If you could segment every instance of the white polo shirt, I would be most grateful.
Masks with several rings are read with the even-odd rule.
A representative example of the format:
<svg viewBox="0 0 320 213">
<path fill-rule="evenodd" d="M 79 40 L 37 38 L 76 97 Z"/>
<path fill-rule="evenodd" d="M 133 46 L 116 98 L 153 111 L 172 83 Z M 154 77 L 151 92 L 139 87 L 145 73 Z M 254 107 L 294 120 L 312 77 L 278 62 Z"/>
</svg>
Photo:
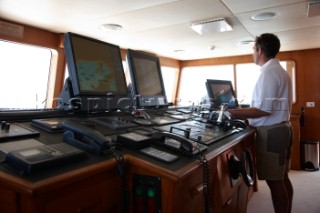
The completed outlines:
<svg viewBox="0 0 320 213">
<path fill-rule="evenodd" d="M 292 102 L 292 83 L 291 79 L 289 75 L 281 66 L 278 59 L 271 59 L 261 67 L 261 73 L 259 78 L 256 83 L 255 87 L 253 91 L 252 100 L 251 106 L 259 109 L 263 111 L 271 113 L 269 116 L 259 117 L 261 118 L 248 119 L 250 125 L 255 127 L 262 126 L 267 126 L 276 124 L 280 123 L 284 121 L 289 121 L 290 117 L 291 108 Z"/>
</svg>

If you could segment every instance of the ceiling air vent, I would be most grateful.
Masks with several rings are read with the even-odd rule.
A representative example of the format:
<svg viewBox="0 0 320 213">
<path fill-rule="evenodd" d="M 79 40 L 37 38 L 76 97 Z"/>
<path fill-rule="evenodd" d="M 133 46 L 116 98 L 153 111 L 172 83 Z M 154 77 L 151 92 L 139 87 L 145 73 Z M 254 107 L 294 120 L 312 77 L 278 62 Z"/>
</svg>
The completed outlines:
<svg viewBox="0 0 320 213">
<path fill-rule="evenodd" d="M 193 30 L 201 35 L 207 34 L 209 33 L 218 32 L 231 31 L 232 29 L 232 27 L 225 18 L 219 18 L 217 19 L 211 19 L 204 21 L 193 23 L 190 24 L 190 26 Z"/>
<path fill-rule="evenodd" d="M 308 13 L 307 11 L 308 18 L 310 17 L 319 16 L 320 14 L 320 0 L 312 0 L 308 2 Z"/>
</svg>

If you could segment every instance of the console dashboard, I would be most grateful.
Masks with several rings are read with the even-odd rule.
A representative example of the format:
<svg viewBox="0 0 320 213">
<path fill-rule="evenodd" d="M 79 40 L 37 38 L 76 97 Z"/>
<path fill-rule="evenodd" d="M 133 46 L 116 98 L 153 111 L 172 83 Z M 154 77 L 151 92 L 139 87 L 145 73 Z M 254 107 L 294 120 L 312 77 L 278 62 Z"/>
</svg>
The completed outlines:
<svg viewBox="0 0 320 213">
<path fill-rule="evenodd" d="M 236 127 L 226 130 L 220 126 L 211 124 L 205 120 L 203 114 L 193 112 L 189 110 L 179 110 L 143 111 L 144 117 L 137 113 L 117 112 L 113 112 L 96 115 L 72 115 L 68 116 L 31 119 L 30 125 L 24 126 L 13 121 L 10 129 L 10 122 L 2 121 L 0 140 L 4 142 L 28 138 L 34 138 L 36 141 L 39 136 L 40 132 L 44 132 L 49 137 L 54 134 L 62 135 L 62 141 L 70 145 L 88 152 L 98 154 L 105 153 L 114 146 L 122 147 L 125 149 L 132 150 L 138 154 L 145 154 L 152 159 L 160 162 L 169 164 L 175 162 L 182 157 L 187 157 L 191 158 L 201 154 L 205 153 L 209 146 L 214 143 L 239 132 L 243 130 Z M 175 155 L 174 160 L 167 161 L 163 158 L 166 155 Z M 146 148 L 152 147 L 152 152 Z"/>
<path fill-rule="evenodd" d="M 188 190 L 195 191 L 205 186 L 210 188 L 210 177 L 215 171 L 213 165 L 215 161 L 211 155 L 224 146 L 229 147 L 227 137 L 234 143 L 237 137 L 246 134 L 244 130 L 236 127 L 226 130 L 221 126 L 215 125 L 206 121 L 206 117 L 199 113 L 181 112 L 174 110 L 160 113 L 152 111 L 147 112 L 150 117 L 142 118 L 128 112 L 113 112 L 100 114 L 78 115 L 49 116 L 24 119 L 20 122 L 13 119 L 4 121 L 0 133 L 1 139 L 0 148 L 4 162 L 0 166 L 2 171 L 17 178 L 21 178 L 28 181 L 32 184 L 40 180 L 49 179 L 53 181 L 55 176 L 63 176 L 67 172 L 66 178 L 75 171 L 92 171 L 83 168 L 100 168 L 96 165 L 104 165 L 108 162 L 108 173 L 114 173 L 110 166 L 112 162 L 116 162 L 116 178 L 103 183 L 96 182 L 105 186 L 116 188 L 122 194 L 121 190 L 128 189 L 124 183 L 119 190 L 117 178 L 124 178 L 128 180 L 132 194 L 140 190 L 142 194 L 133 194 L 133 208 L 146 208 L 139 201 L 152 199 L 157 209 L 162 210 L 168 206 L 173 209 L 177 206 L 181 207 L 181 202 L 177 195 L 171 194 L 174 190 L 183 191 L 187 189 L 178 189 L 179 185 L 174 180 L 190 184 Z M 199 206 L 199 202 L 203 203 L 203 199 L 209 199 L 208 194 L 199 193 L 204 197 L 191 199 L 188 206 Z M 126 156 L 134 156 L 134 160 L 129 160 L 130 165 L 124 173 L 122 166 Z M 110 208 L 123 198 L 119 195 L 107 195 L 114 200 L 110 204 Z M 161 199 L 162 196 L 174 196 L 175 204 Z M 155 118 L 169 118 L 162 125 L 151 120 Z M 169 184 L 173 188 L 171 192 L 164 190 L 161 184 Z M 107 188 L 88 184 L 98 190 Z M 185 172 L 186 166 L 192 168 L 192 173 Z M 154 197 L 149 198 L 148 190 L 153 191 Z M 58 196 L 49 202 L 58 202 Z M 79 178 L 76 174 L 76 179 L 67 181 L 75 182 Z M 116 159 L 116 161 L 106 161 L 106 159 Z M 56 186 L 56 190 L 60 191 L 63 189 Z M 55 205 L 51 208 L 55 209 L 60 205 Z M 180 119 L 171 116 L 181 116 Z M 135 122 L 139 119 L 145 122 Z M 82 193 L 88 193 L 84 188 Z M 10 156 L 5 162 L 6 155 Z M 93 178 L 91 172 L 88 177 Z M 101 207 L 104 211 L 108 207 Z M 71 205 L 78 206 L 77 202 Z M 11 145 L 17 148 L 11 149 Z M 210 157 L 206 159 L 208 152 Z M 184 210 L 188 213 L 188 207 Z M 13 197 L 13 201 L 18 199 Z"/>
</svg>

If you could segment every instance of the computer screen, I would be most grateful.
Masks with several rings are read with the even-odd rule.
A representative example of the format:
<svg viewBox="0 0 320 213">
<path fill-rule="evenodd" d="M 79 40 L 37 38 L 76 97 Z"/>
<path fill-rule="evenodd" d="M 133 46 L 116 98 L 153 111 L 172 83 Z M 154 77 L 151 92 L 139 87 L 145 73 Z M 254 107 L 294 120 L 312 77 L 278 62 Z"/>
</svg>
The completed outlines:
<svg viewBox="0 0 320 213">
<path fill-rule="evenodd" d="M 131 89 L 133 97 L 136 107 L 140 108 L 151 107 L 164 107 L 168 106 L 164 85 L 162 77 L 160 63 L 158 57 L 150 54 L 129 49 L 127 53 L 127 58 L 129 67 L 129 71 L 131 79 Z"/>
<path fill-rule="evenodd" d="M 223 80 L 221 80 L 207 79 L 206 84 L 208 95 L 213 104 L 213 108 L 215 109 L 219 109 L 220 105 L 226 103 L 228 104 L 228 108 L 237 108 L 238 106 L 238 102 L 235 95 L 231 81 Z"/>
<path fill-rule="evenodd" d="M 97 106 L 97 101 L 100 102 L 98 108 L 102 110 L 112 108 L 117 108 L 116 103 L 122 98 L 128 97 L 128 91 L 123 68 L 120 50 L 119 46 L 91 38 L 75 34 L 70 32 L 65 34 L 64 39 L 64 43 L 68 69 L 69 77 L 72 87 L 72 97 L 80 97 L 85 104 L 88 105 L 87 98 L 91 99 L 96 98 L 95 106 Z M 87 109 L 89 106 L 82 106 Z M 107 101 L 108 103 L 103 103 Z"/>
</svg>

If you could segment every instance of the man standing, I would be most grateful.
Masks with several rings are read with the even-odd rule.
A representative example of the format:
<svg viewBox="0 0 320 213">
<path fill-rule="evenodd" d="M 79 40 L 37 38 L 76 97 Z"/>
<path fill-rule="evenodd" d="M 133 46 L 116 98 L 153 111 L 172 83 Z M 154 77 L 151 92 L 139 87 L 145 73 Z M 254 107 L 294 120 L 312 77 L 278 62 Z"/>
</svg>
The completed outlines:
<svg viewBox="0 0 320 213">
<path fill-rule="evenodd" d="M 292 100 L 292 83 L 289 75 L 281 66 L 279 62 L 275 57 L 278 53 L 280 49 L 280 42 L 277 36 L 273 34 L 267 33 L 255 38 L 254 53 L 253 55 L 255 64 L 261 66 L 261 73 L 259 78 L 256 83 L 253 93 L 251 107 L 231 110 L 228 110 L 234 117 L 248 119 L 249 124 L 257 129 L 256 138 L 256 160 L 258 178 L 261 180 L 266 180 L 271 192 L 273 204 L 276 213 L 290 213 L 292 208 L 293 188 L 288 175 L 291 157 L 291 148 L 292 144 L 291 131 L 291 127 L 289 123 Z"/>
</svg>

